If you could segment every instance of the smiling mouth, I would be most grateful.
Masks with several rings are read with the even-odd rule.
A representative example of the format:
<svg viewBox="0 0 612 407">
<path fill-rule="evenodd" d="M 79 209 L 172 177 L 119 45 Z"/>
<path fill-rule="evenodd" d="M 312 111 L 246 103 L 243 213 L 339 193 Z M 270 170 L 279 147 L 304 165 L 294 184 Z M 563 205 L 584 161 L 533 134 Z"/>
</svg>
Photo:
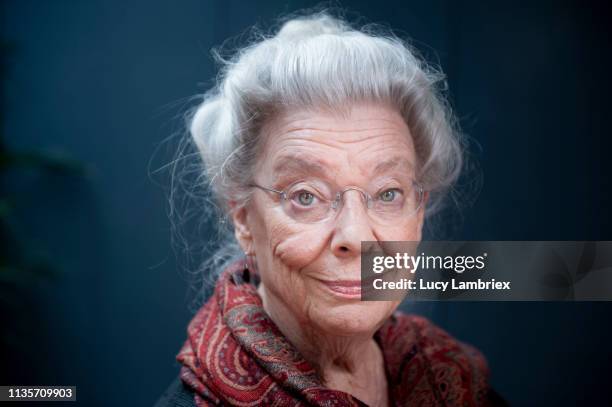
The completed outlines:
<svg viewBox="0 0 612 407">
<path fill-rule="evenodd" d="M 361 280 L 337 280 L 329 281 L 319 280 L 331 291 L 335 294 L 347 298 L 361 298 Z"/>
</svg>

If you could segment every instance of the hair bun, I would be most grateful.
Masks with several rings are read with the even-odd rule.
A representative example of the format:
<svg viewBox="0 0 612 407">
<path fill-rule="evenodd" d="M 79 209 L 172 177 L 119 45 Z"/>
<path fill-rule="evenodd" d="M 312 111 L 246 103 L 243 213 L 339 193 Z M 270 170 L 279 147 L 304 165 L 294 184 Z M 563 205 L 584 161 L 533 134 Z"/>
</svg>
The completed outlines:
<svg viewBox="0 0 612 407">
<path fill-rule="evenodd" d="M 328 15 L 318 14 L 314 16 L 294 18 L 284 23 L 275 37 L 283 40 L 298 41 L 326 34 L 339 34 L 350 29 L 345 23 Z"/>
</svg>

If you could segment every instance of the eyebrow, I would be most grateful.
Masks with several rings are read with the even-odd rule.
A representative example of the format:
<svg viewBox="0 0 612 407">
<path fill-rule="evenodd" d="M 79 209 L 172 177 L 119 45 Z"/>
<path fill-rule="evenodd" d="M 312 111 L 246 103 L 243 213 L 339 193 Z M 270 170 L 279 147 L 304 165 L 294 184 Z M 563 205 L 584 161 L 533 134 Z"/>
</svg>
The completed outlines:
<svg viewBox="0 0 612 407">
<path fill-rule="evenodd" d="M 291 155 L 285 155 L 278 159 L 273 168 L 274 173 L 278 174 L 279 177 L 288 174 L 296 173 L 303 174 L 310 174 L 323 175 L 329 172 L 328 168 L 329 166 L 323 161 L 314 158 L 310 159 L 306 159 L 298 155 L 293 154 Z"/>
<path fill-rule="evenodd" d="M 400 156 L 396 156 L 384 161 L 379 162 L 375 167 L 373 171 L 374 174 L 379 174 L 398 167 L 404 167 L 409 171 L 414 169 L 414 165 L 407 159 Z"/>
<path fill-rule="evenodd" d="M 313 157 L 308 159 L 302 158 L 305 156 L 294 154 L 289 155 L 285 155 L 278 159 L 273 168 L 274 173 L 277 174 L 277 180 L 289 174 L 303 174 L 324 176 L 329 174 L 329 165 L 323 161 Z M 376 175 L 398 168 L 404 168 L 409 171 L 413 169 L 414 165 L 407 159 L 400 156 L 396 156 L 384 161 L 377 163 L 372 173 Z"/>
</svg>

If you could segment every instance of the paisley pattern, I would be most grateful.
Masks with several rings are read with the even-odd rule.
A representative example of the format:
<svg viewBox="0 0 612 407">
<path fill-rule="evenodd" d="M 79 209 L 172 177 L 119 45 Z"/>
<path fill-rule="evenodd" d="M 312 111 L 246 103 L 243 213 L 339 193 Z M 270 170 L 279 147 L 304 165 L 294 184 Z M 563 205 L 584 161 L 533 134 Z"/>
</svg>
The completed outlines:
<svg viewBox="0 0 612 407">
<path fill-rule="evenodd" d="M 256 289 L 257 275 L 243 268 L 244 262 L 238 261 L 230 266 L 219 278 L 213 296 L 197 313 L 188 326 L 188 338 L 177 356 L 182 366 L 180 375 L 183 382 L 194 391 L 196 406 L 226 405 L 243 406 L 275 405 L 279 406 L 364 406 L 364 403 L 347 393 L 326 388 L 317 375 L 315 370 L 288 341 L 265 312 Z M 396 312 L 376 333 L 375 339 L 381 347 L 386 365 L 390 404 L 396 406 L 482 406 L 487 404 L 488 370 L 485 359 L 478 351 L 457 341 L 425 319 Z"/>
</svg>

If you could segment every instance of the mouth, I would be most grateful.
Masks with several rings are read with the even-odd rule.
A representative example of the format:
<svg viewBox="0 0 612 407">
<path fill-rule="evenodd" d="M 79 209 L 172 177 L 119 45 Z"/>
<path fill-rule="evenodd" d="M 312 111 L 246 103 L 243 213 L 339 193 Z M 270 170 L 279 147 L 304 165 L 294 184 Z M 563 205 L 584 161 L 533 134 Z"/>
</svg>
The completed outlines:
<svg viewBox="0 0 612 407">
<path fill-rule="evenodd" d="M 327 289 L 337 296 L 349 299 L 361 299 L 361 280 L 335 280 L 329 281 L 323 280 L 319 280 Z"/>
</svg>

